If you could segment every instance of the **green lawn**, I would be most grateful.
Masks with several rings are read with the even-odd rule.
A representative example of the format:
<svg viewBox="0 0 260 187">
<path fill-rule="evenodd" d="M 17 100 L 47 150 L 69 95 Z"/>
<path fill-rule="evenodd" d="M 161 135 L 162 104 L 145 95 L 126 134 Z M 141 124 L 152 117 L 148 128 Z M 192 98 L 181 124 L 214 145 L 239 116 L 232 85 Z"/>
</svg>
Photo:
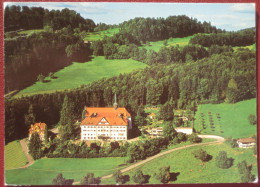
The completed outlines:
<svg viewBox="0 0 260 187">
<path fill-rule="evenodd" d="M 137 61 L 130 59 L 111 60 L 107 60 L 103 57 L 99 56 L 93 59 L 89 62 L 83 63 L 73 63 L 72 65 L 68 66 L 54 74 L 57 79 L 52 79 L 46 78 L 47 82 L 43 83 L 41 82 L 37 82 L 33 85 L 24 89 L 24 90 L 20 91 L 16 96 L 37 94 L 42 93 L 47 93 L 54 92 L 57 90 L 61 90 L 75 88 L 79 87 L 80 85 L 87 84 L 105 77 L 107 78 L 119 75 L 121 73 L 128 73 L 136 69 L 143 68 L 147 66 L 147 65 Z"/>
<path fill-rule="evenodd" d="M 83 158 L 82 159 L 76 158 L 46 158 L 38 160 L 31 166 L 25 169 L 21 169 L 11 170 L 6 171 L 6 184 L 27 185 L 47 185 L 51 184 L 52 180 L 56 177 L 58 173 L 62 173 L 66 179 L 74 179 L 74 181 L 80 181 L 80 179 L 88 173 L 94 173 L 95 177 L 99 177 L 104 176 L 113 172 L 117 167 L 123 167 L 119 165 L 124 164 L 126 158 Z"/>
<path fill-rule="evenodd" d="M 179 45 L 181 47 L 185 47 L 183 46 L 188 45 L 189 41 L 193 36 L 187 36 L 189 37 L 179 38 L 171 38 L 167 40 L 167 44 L 168 48 L 170 46 L 174 46 Z M 142 47 L 146 48 L 147 50 L 151 49 L 157 52 L 158 52 L 160 48 L 164 46 L 164 40 L 160 40 L 162 41 L 150 42 L 149 41 L 149 45 L 147 44 L 143 45 Z"/>
<path fill-rule="evenodd" d="M 175 184 L 200 183 L 235 183 L 240 182 L 240 174 L 238 173 L 237 166 L 238 162 L 240 162 L 245 159 L 248 164 L 253 164 L 252 172 L 255 176 L 257 173 L 257 159 L 253 155 L 252 149 L 241 149 L 237 148 L 233 149 L 229 146 L 225 144 L 219 144 L 215 145 L 203 146 L 201 147 L 206 150 L 208 154 L 213 156 L 211 160 L 203 165 L 201 162 L 192 155 L 192 151 L 201 148 L 199 147 L 194 147 L 174 152 L 153 160 L 147 163 L 125 173 L 124 175 L 130 175 L 130 181 L 125 184 L 134 184 L 131 178 L 136 171 L 138 169 L 142 170 L 143 173 L 150 176 L 149 184 L 160 184 L 160 182 L 154 178 L 153 174 L 158 171 L 160 167 L 170 165 L 170 169 L 171 173 L 177 174 L 177 180 L 173 181 L 170 181 L 170 183 Z M 232 167 L 228 169 L 221 169 L 216 167 L 215 163 L 215 159 L 218 153 L 223 150 L 227 152 L 228 156 L 233 158 L 234 162 Z M 108 179 L 104 179 L 101 184 L 115 184 L 113 177 Z"/>
<path fill-rule="evenodd" d="M 232 136 L 234 138 L 243 138 L 252 136 L 257 133 L 256 126 L 251 125 L 248 120 L 249 114 L 256 114 L 256 99 L 252 99 L 250 100 L 243 101 L 233 104 L 222 103 L 220 104 L 207 104 L 199 105 L 195 117 L 195 128 L 198 132 L 200 128 L 202 134 L 214 134 L 226 137 Z M 203 125 L 203 120 L 204 122 L 204 128 Z"/>
<path fill-rule="evenodd" d="M 22 150 L 22 148 L 19 141 L 14 141 L 7 144 L 4 149 L 5 161 L 5 169 L 9 169 L 18 168 L 23 166 L 26 165 L 27 161 L 27 159 Z"/>
<path fill-rule="evenodd" d="M 119 32 L 119 28 L 114 28 L 110 29 L 98 32 L 94 32 L 88 33 L 87 37 L 84 38 L 84 40 L 92 41 L 101 40 L 102 40 L 104 36 L 106 36 L 110 37 Z"/>
</svg>

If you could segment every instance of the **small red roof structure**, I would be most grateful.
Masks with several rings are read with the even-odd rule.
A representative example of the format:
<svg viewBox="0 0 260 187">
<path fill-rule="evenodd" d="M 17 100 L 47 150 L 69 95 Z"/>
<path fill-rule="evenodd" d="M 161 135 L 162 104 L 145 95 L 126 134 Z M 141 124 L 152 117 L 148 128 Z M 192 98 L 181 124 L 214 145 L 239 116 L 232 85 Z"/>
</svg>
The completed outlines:
<svg viewBox="0 0 260 187">
<path fill-rule="evenodd" d="M 44 123 L 39 122 L 41 123 L 36 123 L 33 125 L 31 125 L 31 128 L 29 130 L 29 140 L 31 136 L 33 133 L 38 133 L 38 134 L 42 140 L 44 139 L 44 135 L 46 128 L 47 125 Z"/>
<path fill-rule="evenodd" d="M 245 143 L 251 143 L 256 142 L 254 138 L 248 137 L 250 138 L 239 139 L 238 142 Z"/>
</svg>

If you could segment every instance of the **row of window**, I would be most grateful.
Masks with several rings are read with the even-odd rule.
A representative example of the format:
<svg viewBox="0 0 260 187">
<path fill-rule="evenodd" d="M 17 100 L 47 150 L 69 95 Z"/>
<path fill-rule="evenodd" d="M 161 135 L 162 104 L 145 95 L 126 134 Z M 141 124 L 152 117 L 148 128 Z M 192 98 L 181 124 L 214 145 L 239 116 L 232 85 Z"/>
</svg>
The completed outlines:
<svg viewBox="0 0 260 187">
<path fill-rule="evenodd" d="M 110 130 L 110 132 L 124 132 L 127 130 Z M 88 132 L 86 131 L 91 132 L 97 132 L 94 130 L 83 130 L 83 132 Z M 109 132 L 109 130 L 96 130 L 99 132 Z"/>
<path fill-rule="evenodd" d="M 110 128 L 124 128 L 125 130 L 126 126 L 110 126 Z M 96 128 L 96 126 L 83 126 L 83 128 Z M 109 128 L 106 126 L 97 126 L 97 128 Z"/>
<path fill-rule="evenodd" d="M 119 140 L 122 139 L 120 140 L 125 139 L 127 138 L 124 137 L 111 137 L 111 139 L 115 139 Z M 91 140 L 89 139 L 94 140 L 97 138 L 95 137 L 84 137 L 85 140 Z"/>
</svg>

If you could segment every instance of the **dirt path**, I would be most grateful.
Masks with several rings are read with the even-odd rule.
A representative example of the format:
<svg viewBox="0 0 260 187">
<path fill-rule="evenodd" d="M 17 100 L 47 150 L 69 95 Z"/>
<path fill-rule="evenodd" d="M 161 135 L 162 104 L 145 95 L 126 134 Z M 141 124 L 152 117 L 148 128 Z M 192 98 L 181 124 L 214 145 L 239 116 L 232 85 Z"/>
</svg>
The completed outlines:
<svg viewBox="0 0 260 187">
<path fill-rule="evenodd" d="M 206 145 L 221 143 L 225 142 L 224 141 L 224 138 L 219 136 L 211 135 L 199 135 L 199 137 L 207 139 L 207 138 L 214 139 L 218 140 L 213 142 L 199 143 L 188 145 L 187 145 L 180 147 L 169 150 L 158 154 L 154 156 L 148 158 L 144 160 L 130 166 L 121 170 L 122 173 L 126 172 L 137 167 L 150 161 L 154 159 L 165 155 L 178 150 L 185 149 L 190 147 Z M 109 175 L 101 177 L 101 180 L 104 179 L 112 177 L 112 174 Z"/>
<path fill-rule="evenodd" d="M 29 151 L 27 145 L 25 141 L 25 139 L 21 139 L 23 140 L 20 140 L 20 143 L 23 151 L 28 161 L 28 162 L 29 163 L 24 166 L 20 168 L 26 168 L 33 164 L 34 162 L 34 161 L 30 155 L 29 156 Z"/>
</svg>

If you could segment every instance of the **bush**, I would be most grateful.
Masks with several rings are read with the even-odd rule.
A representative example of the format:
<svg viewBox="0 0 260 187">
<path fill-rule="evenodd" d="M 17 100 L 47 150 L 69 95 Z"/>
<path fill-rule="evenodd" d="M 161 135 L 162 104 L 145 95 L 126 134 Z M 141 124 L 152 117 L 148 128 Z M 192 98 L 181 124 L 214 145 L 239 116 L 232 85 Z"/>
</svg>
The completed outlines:
<svg viewBox="0 0 260 187">
<path fill-rule="evenodd" d="M 134 182 L 138 184 L 144 184 L 146 181 L 145 175 L 143 174 L 141 170 L 137 170 L 136 172 L 132 177 Z"/>
<path fill-rule="evenodd" d="M 233 164 L 233 158 L 230 157 L 229 159 L 227 156 L 227 152 L 223 151 L 220 151 L 217 157 L 216 158 L 216 166 L 220 168 L 225 169 L 230 168 Z"/>
<path fill-rule="evenodd" d="M 67 179 L 63 178 L 62 174 L 60 173 L 59 173 L 56 178 L 53 179 L 52 184 L 55 185 L 72 185 L 72 184 L 74 180 L 72 179 Z"/>
<path fill-rule="evenodd" d="M 80 184 L 83 185 L 98 184 L 101 182 L 99 178 L 95 178 L 93 173 L 89 173 L 81 179 Z"/>
<path fill-rule="evenodd" d="M 257 123 L 257 119 L 255 115 L 254 114 L 250 114 L 248 117 L 249 123 L 252 125 L 256 125 Z"/>
<path fill-rule="evenodd" d="M 252 166 L 248 166 L 246 161 L 244 160 L 240 163 L 238 163 L 237 168 L 238 166 L 238 170 L 241 175 L 241 182 L 245 183 L 252 182 L 254 181 L 255 177 L 255 176 L 251 174 Z"/>
<path fill-rule="evenodd" d="M 161 167 L 158 172 L 159 173 L 156 173 L 154 174 L 156 179 L 163 183 L 164 184 L 169 182 L 171 178 L 170 171 L 170 166 L 165 166 L 167 167 Z"/>
<path fill-rule="evenodd" d="M 208 155 L 206 151 L 202 149 L 199 149 L 194 151 L 191 153 L 195 156 L 194 157 L 204 162 L 209 161 L 211 157 L 212 156 Z"/>
<path fill-rule="evenodd" d="M 192 133 L 188 138 L 188 140 L 192 143 L 199 143 L 203 140 L 194 133 Z"/>
</svg>

